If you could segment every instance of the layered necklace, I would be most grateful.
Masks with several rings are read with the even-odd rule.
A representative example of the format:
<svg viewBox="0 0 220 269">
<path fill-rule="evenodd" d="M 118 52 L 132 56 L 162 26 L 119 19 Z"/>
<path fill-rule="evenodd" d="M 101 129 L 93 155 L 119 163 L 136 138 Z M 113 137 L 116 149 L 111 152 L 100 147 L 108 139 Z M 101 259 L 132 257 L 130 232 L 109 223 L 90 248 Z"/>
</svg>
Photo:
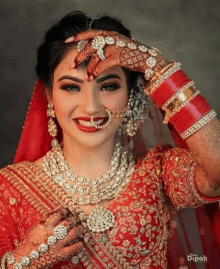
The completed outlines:
<svg viewBox="0 0 220 269">
<path fill-rule="evenodd" d="M 131 153 L 117 141 L 112 156 L 109 170 L 104 174 L 94 179 L 90 179 L 77 175 L 69 168 L 64 156 L 62 148 L 59 146 L 50 150 L 43 159 L 43 170 L 53 181 L 64 189 L 72 199 L 73 204 L 80 205 L 96 204 L 96 206 L 88 217 L 87 220 L 87 227 L 93 232 L 103 232 L 110 229 L 115 223 L 115 215 L 109 210 L 97 204 L 101 201 L 111 199 L 117 196 L 119 193 L 129 181 L 135 167 L 135 162 Z"/>
</svg>

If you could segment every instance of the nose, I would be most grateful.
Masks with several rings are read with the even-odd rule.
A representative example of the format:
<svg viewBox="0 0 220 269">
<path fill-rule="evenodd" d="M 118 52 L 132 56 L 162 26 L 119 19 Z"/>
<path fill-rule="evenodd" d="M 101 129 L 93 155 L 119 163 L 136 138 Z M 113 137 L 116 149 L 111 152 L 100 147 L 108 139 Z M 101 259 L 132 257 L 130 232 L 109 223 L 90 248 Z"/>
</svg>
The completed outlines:
<svg viewBox="0 0 220 269">
<path fill-rule="evenodd" d="M 101 114 L 104 109 L 100 99 L 99 94 L 95 91 L 91 89 L 86 90 L 82 96 L 81 103 L 81 108 L 82 112 L 90 116 L 93 116 L 100 115 L 100 111 L 101 112 Z"/>
</svg>

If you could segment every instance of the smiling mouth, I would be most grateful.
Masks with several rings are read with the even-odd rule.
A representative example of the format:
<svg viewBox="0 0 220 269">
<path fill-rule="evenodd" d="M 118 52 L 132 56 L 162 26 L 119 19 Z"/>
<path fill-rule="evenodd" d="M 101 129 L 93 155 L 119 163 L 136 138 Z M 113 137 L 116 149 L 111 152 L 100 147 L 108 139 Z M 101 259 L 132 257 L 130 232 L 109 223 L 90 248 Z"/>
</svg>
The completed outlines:
<svg viewBox="0 0 220 269">
<path fill-rule="evenodd" d="M 94 127 L 94 126 L 90 121 L 78 120 L 77 121 L 81 126 L 90 127 Z M 95 124 L 99 126 L 101 126 L 105 120 L 106 119 L 100 119 L 102 120 L 95 121 Z"/>
<path fill-rule="evenodd" d="M 97 129 L 94 125 L 93 126 L 90 120 L 90 118 L 76 118 L 74 119 L 73 119 L 78 125 L 86 128 L 93 128 Z M 101 126 L 105 124 L 106 124 L 106 123 L 109 119 L 108 117 L 98 118 L 94 117 L 93 120 L 95 122 L 96 126 Z"/>
</svg>

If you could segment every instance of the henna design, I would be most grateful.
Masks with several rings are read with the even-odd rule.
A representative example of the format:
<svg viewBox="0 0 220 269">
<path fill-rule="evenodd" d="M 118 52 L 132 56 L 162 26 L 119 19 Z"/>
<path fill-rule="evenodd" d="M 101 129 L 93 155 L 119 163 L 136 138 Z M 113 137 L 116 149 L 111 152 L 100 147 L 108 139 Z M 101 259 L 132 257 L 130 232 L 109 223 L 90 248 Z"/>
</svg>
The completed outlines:
<svg viewBox="0 0 220 269">
<path fill-rule="evenodd" d="M 134 71 L 144 72 L 146 68 L 146 59 L 148 58 L 148 54 L 146 53 L 141 52 L 138 50 L 132 50 L 127 47 L 125 47 L 121 50 L 120 54 L 119 59 L 120 57 L 120 61 L 123 67 L 130 69 Z"/>
<path fill-rule="evenodd" d="M 200 192 L 204 194 L 204 195 L 211 196 L 211 197 L 214 196 L 220 195 L 220 182 L 219 177 L 220 179 L 220 173 L 216 180 L 210 177 L 204 167 L 203 167 L 198 164 L 197 168 L 196 166 L 195 177 L 197 186 Z M 208 162 L 208 158 L 206 158 L 207 163 Z M 213 160 L 209 160 L 210 162 Z M 218 164 L 217 166 L 219 166 Z M 211 191 L 210 189 L 211 187 Z M 208 194 L 207 192 L 208 190 Z"/>
<path fill-rule="evenodd" d="M 30 268 L 33 269 L 44 269 L 51 268 L 56 264 L 62 261 L 72 260 L 71 259 L 71 258 L 82 250 L 83 246 L 82 242 L 78 242 L 72 246 L 67 247 L 61 250 L 53 247 L 50 247 L 49 251 L 43 254 L 41 252 L 39 259 L 35 260 L 32 260 Z"/>
<path fill-rule="evenodd" d="M 216 122 L 218 123 L 212 123 L 211 126 L 211 133 L 213 137 L 213 139 L 214 145 L 212 146 L 219 148 L 220 146 L 220 122 Z"/>
<path fill-rule="evenodd" d="M 97 51 L 95 50 L 91 47 L 91 41 L 78 55 L 75 60 L 75 68 L 78 68 L 81 63 L 87 59 L 94 53 Z"/>
<path fill-rule="evenodd" d="M 131 71 L 135 71 L 143 73 L 149 68 L 146 63 L 146 60 L 152 55 L 148 52 L 143 52 L 138 49 L 132 49 L 126 46 L 125 47 L 121 47 L 114 44 L 111 45 L 105 44 L 104 49 L 104 53 L 105 57 L 104 64 L 96 58 L 90 58 L 94 61 L 89 66 L 89 75 L 91 74 L 96 77 L 102 73 L 105 70 L 114 66 L 121 66 L 130 69 Z M 68 42 L 76 42 L 82 40 L 89 40 L 88 45 L 76 56 L 75 61 L 75 69 L 86 59 L 90 56 L 98 54 L 96 50 L 91 47 L 91 43 L 94 38 L 100 36 L 104 37 L 111 36 L 115 39 L 116 43 L 119 40 L 128 43 L 133 43 L 140 47 L 144 45 L 132 39 L 113 31 L 108 31 L 96 30 L 92 29 L 92 30 L 77 34 L 74 38 L 70 38 Z M 157 49 L 156 61 L 156 65 L 152 69 L 155 71 L 159 71 L 169 63 L 162 55 Z"/>
<path fill-rule="evenodd" d="M 58 240 L 54 247 L 50 246 L 49 251 L 45 253 L 40 253 L 40 259 L 33 261 L 34 263 L 33 267 L 32 267 L 32 263 L 30 268 L 49 268 L 54 267 L 52 266 L 60 261 L 69 259 L 73 256 L 75 252 L 79 251 L 83 246 L 78 237 L 85 231 L 82 225 L 76 227 L 71 229 L 72 227 L 80 222 L 80 220 L 77 214 L 73 213 L 67 208 L 62 207 L 48 214 L 30 229 L 26 233 L 24 238 L 21 241 L 18 246 L 14 251 L 14 256 L 16 261 L 20 261 L 21 257 L 28 256 L 32 250 L 37 250 L 40 244 L 46 243 L 49 236 L 53 234 L 54 229 L 58 223 L 64 225 L 70 229 L 71 233 L 68 233 L 64 240 Z M 70 241 L 73 245 L 66 247 L 65 246 L 70 244 Z"/>
</svg>

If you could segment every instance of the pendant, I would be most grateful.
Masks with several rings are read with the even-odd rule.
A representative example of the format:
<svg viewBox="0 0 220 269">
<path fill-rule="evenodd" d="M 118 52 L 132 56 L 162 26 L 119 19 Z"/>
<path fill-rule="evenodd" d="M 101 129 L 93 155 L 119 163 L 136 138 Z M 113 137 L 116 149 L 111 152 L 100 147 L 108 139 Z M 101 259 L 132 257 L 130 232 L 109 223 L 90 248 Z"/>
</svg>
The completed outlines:
<svg viewBox="0 0 220 269">
<path fill-rule="evenodd" d="M 90 231 L 99 233 L 102 232 L 109 230 L 115 223 L 115 217 L 113 213 L 109 210 L 100 206 L 97 205 L 92 211 L 87 220 L 87 225 Z"/>
</svg>

